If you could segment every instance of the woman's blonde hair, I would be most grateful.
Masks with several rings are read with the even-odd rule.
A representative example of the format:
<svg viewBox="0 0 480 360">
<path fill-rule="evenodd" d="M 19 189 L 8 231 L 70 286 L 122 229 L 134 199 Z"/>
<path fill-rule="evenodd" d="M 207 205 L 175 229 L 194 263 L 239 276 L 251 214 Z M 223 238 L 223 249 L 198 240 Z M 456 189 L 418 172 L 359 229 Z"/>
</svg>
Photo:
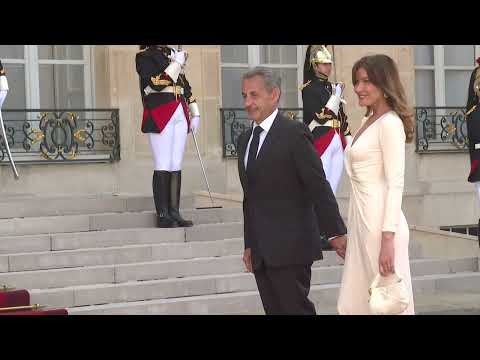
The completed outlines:
<svg viewBox="0 0 480 360">
<path fill-rule="evenodd" d="M 355 63 L 352 69 L 352 81 L 355 86 L 357 81 L 356 76 L 358 70 L 362 68 L 366 71 L 369 81 L 383 91 L 386 97 L 387 104 L 395 111 L 402 121 L 406 137 L 406 142 L 409 143 L 413 141 L 414 131 L 414 117 L 412 109 L 407 104 L 406 97 L 403 85 L 402 85 L 397 67 L 394 61 L 386 55 L 378 54 L 363 57 Z M 371 112 L 370 107 L 367 107 L 366 116 Z"/>
</svg>

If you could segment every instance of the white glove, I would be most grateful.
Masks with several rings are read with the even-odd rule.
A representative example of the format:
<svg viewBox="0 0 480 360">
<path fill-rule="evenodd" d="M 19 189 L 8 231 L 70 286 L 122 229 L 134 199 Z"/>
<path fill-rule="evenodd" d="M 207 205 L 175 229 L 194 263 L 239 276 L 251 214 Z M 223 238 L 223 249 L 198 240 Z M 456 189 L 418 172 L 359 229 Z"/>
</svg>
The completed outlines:
<svg viewBox="0 0 480 360">
<path fill-rule="evenodd" d="M 187 55 L 185 51 L 176 51 L 174 55 L 175 61 L 177 62 L 182 66 L 184 66 L 185 63 L 187 58 Z"/>
<path fill-rule="evenodd" d="M 196 134 L 199 127 L 200 120 L 200 116 L 193 116 L 190 123 L 190 127 L 191 131 L 192 131 Z"/>
<path fill-rule="evenodd" d="M 341 97 L 343 92 L 344 86 L 343 88 L 343 84 L 337 83 L 335 87 L 335 95 L 339 97 Z"/>
<path fill-rule="evenodd" d="M 173 48 L 172 47 L 171 52 L 169 59 L 173 61 L 175 60 L 175 56 L 177 51 Z"/>
</svg>

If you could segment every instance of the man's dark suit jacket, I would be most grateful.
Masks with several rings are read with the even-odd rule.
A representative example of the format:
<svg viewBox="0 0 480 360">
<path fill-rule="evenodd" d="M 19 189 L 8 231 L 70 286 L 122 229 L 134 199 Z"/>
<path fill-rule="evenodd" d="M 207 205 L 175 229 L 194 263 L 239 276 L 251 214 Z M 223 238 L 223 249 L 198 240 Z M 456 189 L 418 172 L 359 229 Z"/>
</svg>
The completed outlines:
<svg viewBox="0 0 480 360">
<path fill-rule="evenodd" d="M 244 163 L 245 152 L 253 129 L 242 134 L 238 141 L 238 164 L 239 174 L 244 193 L 243 209 L 244 213 L 244 234 L 245 248 L 251 248 L 253 266 L 256 270 L 263 263 L 267 266 L 284 266 L 300 264 L 308 264 L 323 258 L 321 248 L 319 228 L 329 237 L 346 234 L 346 227 L 340 215 L 337 202 L 325 175 L 321 161 L 314 148 L 311 133 L 304 124 L 290 119 L 278 113 L 258 153 L 253 179 L 248 179 Z"/>
</svg>

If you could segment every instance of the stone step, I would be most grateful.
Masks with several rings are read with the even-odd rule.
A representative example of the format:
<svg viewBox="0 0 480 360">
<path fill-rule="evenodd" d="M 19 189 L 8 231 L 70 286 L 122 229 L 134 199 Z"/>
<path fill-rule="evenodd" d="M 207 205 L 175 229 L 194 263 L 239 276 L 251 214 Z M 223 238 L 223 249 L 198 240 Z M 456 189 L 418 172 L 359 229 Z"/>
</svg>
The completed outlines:
<svg viewBox="0 0 480 360">
<path fill-rule="evenodd" d="M 69 314 L 74 315 L 80 315 L 87 314 L 91 315 L 112 314 L 118 315 L 125 314 L 254 314 L 262 314 L 263 310 L 259 294 L 256 290 L 244 291 L 216 294 L 187 296 L 180 298 L 173 298 L 137 301 L 73 307 L 68 308 Z M 422 297 L 425 293 L 424 282 L 429 282 L 430 294 L 437 292 L 465 292 L 464 288 L 477 289 L 480 284 L 480 272 L 466 272 L 454 274 L 446 274 L 413 277 L 414 297 Z M 314 303 L 319 314 L 336 314 L 335 304 L 337 300 L 340 283 L 330 284 L 312 285 L 309 297 Z M 254 281 L 252 275 L 247 274 L 251 279 L 246 283 L 249 287 Z M 211 288 L 215 288 L 216 283 L 210 283 Z M 458 288 L 457 283 L 461 283 L 465 285 Z M 423 283 L 420 287 L 416 284 Z"/>
<path fill-rule="evenodd" d="M 47 234 L 40 235 L 31 235 L 9 236 L 0 236 L 0 254 L 8 254 L 28 252 L 36 252 L 47 251 L 51 250 L 51 236 Z"/>
<path fill-rule="evenodd" d="M 214 270 L 221 266 L 221 260 L 208 264 L 216 266 L 208 268 L 205 262 L 190 263 L 191 269 L 175 269 L 174 266 L 180 266 L 182 263 L 162 263 L 170 268 L 176 275 L 182 271 L 195 270 L 183 278 L 172 278 L 165 269 L 165 280 L 150 280 L 123 282 L 119 284 L 96 284 L 88 286 L 76 286 L 65 288 L 31 290 L 32 296 L 36 303 L 46 304 L 53 306 L 69 307 L 108 303 L 137 301 L 163 298 L 213 294 L 217 293 L 238 292 L 256 290 L 256 284 L 252 274 L 242 272 L 243 266 L 236 267 L 233 262 L 230 275 L 224 272 L 218 273 Z M 433 280 L 438 274 L 434 272 L 439 270 L 436 259 L 422 259 L 412 261 L 412 274 L 417 277 L 417 282 L 414 286 L 415 291 L 431 292 L 437 287 Z M 341 281 L 342 271 L 342 266 L 337 265 L 327 266 L 321 260 L 314 264 L 312 271 L 312 285 L 337 284 Z M 451 272 L 467 272 L 473 274 L 478 268 L 470 258 L 460 258 L 442 262 L 450 262 L 446 268 Z M 433 278 L 421 278 L 427 274 Z M 237 265 L 242 265 L 238 261 Z M 426 265 L 430 264 L 430 268 Z"/>
<path fill-rule="evenodd" d="M 243 271 L 243 264 L 239 255 L 232 255 L 223 257 L 210 257 L 194 259 L 157 261 L 128 264 L 117 264 L 44 270 L 9 272 L 0 273 L 0 284 L 21 288 L 34 289 L 54 288 L 101 283 L 117 283 L 138 280 L 149 280 L 200 275 L 230 273 Z M 0 267 L 5 267 L 4 263 Z"/>
<path fill-rule="evenodd" d="M 0 219 L 0 235 L 5 236 L 29 235 L 82 232 L 115 229 L 155 227 L 156 220 L 154 211 L 143 212 L 105 213 L 93 214 L 53 216 L 20 218 Z M 243 221 L 243 213 L 241 209 L 235 208 L 223 208 L 221 209 L 187 209 L 182 211 L 182 215 L 186 218 L 192 220 L 196 225 L 201 224 L 223 223 L 230 222 L 238 222 Z"/>
<path fill-rule="evenodd" d="M 465 292 L 453 293 L 436 292 L 432 293 L 414 293 L 415 309 L 415 315 L 480 315 L 480 292 L 475 293 L 469 292 Z M 328 303 L 316 302 L 317 315 L 338 315 L 335 303 Z M 240 315 L 261 315 L 265 314 L 261 305 L 253 310 L 236 312 L 231 314 Z"/>
<path fill-rule="evenodd" d="M 0 257 L 0 279 L 0 284 L 30 289 L 37 288 L 50 288 L 101 283 L 119 283 L 129 281 L 157 280 L 172 277 L 181 277 L 199 275 L 222 274 L 243 271 L 242 255 L 230 255 L 221 257 L 208 257 L 196 259 L 137 262 L 129 264 L 120 264 L 89 266 L 46 270 L 22 271 L 9 272 L 9 257 Z M 433 266 L 437 272 L 442 267 L 447 267 L 443 263 L 447 262 L 449 268 L 454 268 L 454 271 L 478 271 L 478 258 L 461 258 L 449 260 L 424 259 L 412 260 L 413 263 L 418 262 L 425 267 Z M 112 274 L 108 281 L 102 281 L 107 275 Z M 143 250 L 140 246 L 137 256 L 141 256 Z M 95 272 L 99 273 L 99 281 L 95 279 Z M 82 271 L 86 271 L 86 275 L 82 277 Z M 323 263 L 318 261 L 315 266 Z M 424 265 L 430 262 L 434 265 Z M 226 224 L 218 224 L 222 226 Z"/>
<path fill-rule="evenodd" d="M 46 196 L 19 195 L 7 197 L 3 196 L 0 199 L 0 219 L 8 218 L 39 217 L 98 213 L 121 212 L 154 211 L 155 210 L 152 196 L 136 195 L 125 195 L 99 194 L 98 195 Z"/>
<path fill-rule="evenodd" d="M 122 264 L 163 260 L 187 259 L 205 257 L 214 257 L 243 254 L 244 244 L 242 238 L 232 239 L 195 242 L 182 242 L 158 244 L 130 245 L 115 247 L 91 248 L 72 250 L 23 253 L 11 255 L 0 255 L 0 271 L 4 270 L 2 264 L 8 264 L 8 272 L 53 269 L 103 265 Z"/>
<path fill-rule="evenodd" d="M 115 283 L 115 265 L 104 265 L 102 266 L 97 266 L 41 270 L 32 271 L 10 272 L 0 273 L 0 284 L 21 289 L 52 288 L 100 283 Z"/>
<path fill-rule="evenodd" d="M 430 294 L 424 293 L 416 295 L 415 302 L 416 314 L 423 315 L 480 315 L 480 291 L 475 293 L 469 292 L 437 292 Z"/>
<path fill-rule="evenodd" d="M 226 238 L 234 238 L 243 236 L 243 224 L 239 222 L 226 222 L 215 224 L 203 224 L 195 225 L 190 228 L 180 228 L 164 229 L 152 227 L 150 228 L 139 228 L 117 229 L 62 233 L 30 235 L 8 236 L 0 236 L 0 254 L 9 254 L 29 252 L 47 251 L 70 250 L 85 248 L 92 248 L 129 245 L 163 243 L 167 242 L 202 241 L 220 240 Z"/>
<path fill-rule="evenodd" d="M 232 255 L 219 258 L 207 258 L 188 260 L 176 262 L 165 262 L 161 261 L 130 264 L 121 264 L 116 267 L 115 279 L 117 283 L 129 281 L 139 281 L 154 280 L 171 277 L 182 277 L 198 275 L 215 274 L 224 274 L 239 271 L 243 271 L 244 267 L 241 255 Z M 471 257 L 461 257 L 463 258 L 443 259 L 415 259 L 411 260 L 411 270 L 413 274 L 418 275 L 442 273 L 451 273 L 467 271 L 478 271 L 478 259 Z M 333 282 L 340 281 L 342 272 L 342 266 L 337 266 L 325 267 L 323 261 L 318 261 L 313 264 L 314 267 L 323 267 L 322 270 L 329 273 Z M 312 274 L 312 278 L 316 275 Z"/>
</svg>

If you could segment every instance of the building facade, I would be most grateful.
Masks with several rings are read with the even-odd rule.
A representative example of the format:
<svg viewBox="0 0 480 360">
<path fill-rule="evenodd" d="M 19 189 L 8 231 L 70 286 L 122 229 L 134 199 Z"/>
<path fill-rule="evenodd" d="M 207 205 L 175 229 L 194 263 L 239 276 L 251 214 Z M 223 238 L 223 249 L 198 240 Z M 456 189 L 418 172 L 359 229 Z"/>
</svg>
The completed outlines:
<svg viewBox="0 0 480 360">
<path fill-rule="evenodd" d="M 151 194 L 152 159 L 147 138 L 140 130 L 142 107 L 135 64 L 136 45 L 1 45 L 0 55 L 9 79 L 10 91 L 3 108 L 6 126 L 18 120 L 19 126 L 12 138 L 15 159 L 23 160 L 18 165 L 20 180 L 14 180 L 5 157 L 0 168 L 1 197 L 30 195 L 81 194 Z M 337 45 L 329 47 L 334 56 L 334 68 L 331 80 L 346 82 L 346 109 L 353 132 L 358 129 L 364 110 L 358 106 L 351 82 L 351 69 L 355 61 L 366 54 L 385 53 L 397 62 L 409 103 L 417 109 L 417 142 L 407 145 L 407 152 L 404 209 L 410 225 L 442 226 L 474 224 L 478 221 L 479 212 L 472 186 L 466 180 L 469 169 L 468 155 L 462 142 L 465 125 L 460 111 L 465 107 L 468 81 L 476 57 L 480 56 L 480 45 L 428 45 L 420 46 L 398 45 Z M 233 151 L 224 142 L 231 141 L 231 124 L 225 125 L 229 114 L 240 114 L 242 106 L 240 75 L 250 67 L 258 65 L 270 67 L 282 75 L 282 107 L 297 114 L 302 106 L 299 88 L 303 77 L 302 71 L 306 45 L 183 45 L 189 56 L 186 71 L 201 112 L 201 126 L 197 137 L 213 193 L 242 195 Z M 182 193 L 187 196 L 205 187 L 192 139 L 189 138 L 185 157 Z M 77 109 L 81 115 L 75 118 L 76 111 L 67 121 L 70 131 L 65 132 L 59 115 L 51 122 L 45 121 L 49 109 Z M 345 214 L 349 187 L 345 174 L 338 192 L 339 205 Z M 62 146 L 52 149 L 40 147 L 46 136 L 54 143 L 81 143 L 78 149 Z M 88 153 L 88 134 L 92 134 L 97 152 Z M 95 119 L 89 131 L 89 118 Z M 110 110 L 118 108 L 118 117 Z M 111 120 L 100 123 L 105 117 Z"/>
</svg>

